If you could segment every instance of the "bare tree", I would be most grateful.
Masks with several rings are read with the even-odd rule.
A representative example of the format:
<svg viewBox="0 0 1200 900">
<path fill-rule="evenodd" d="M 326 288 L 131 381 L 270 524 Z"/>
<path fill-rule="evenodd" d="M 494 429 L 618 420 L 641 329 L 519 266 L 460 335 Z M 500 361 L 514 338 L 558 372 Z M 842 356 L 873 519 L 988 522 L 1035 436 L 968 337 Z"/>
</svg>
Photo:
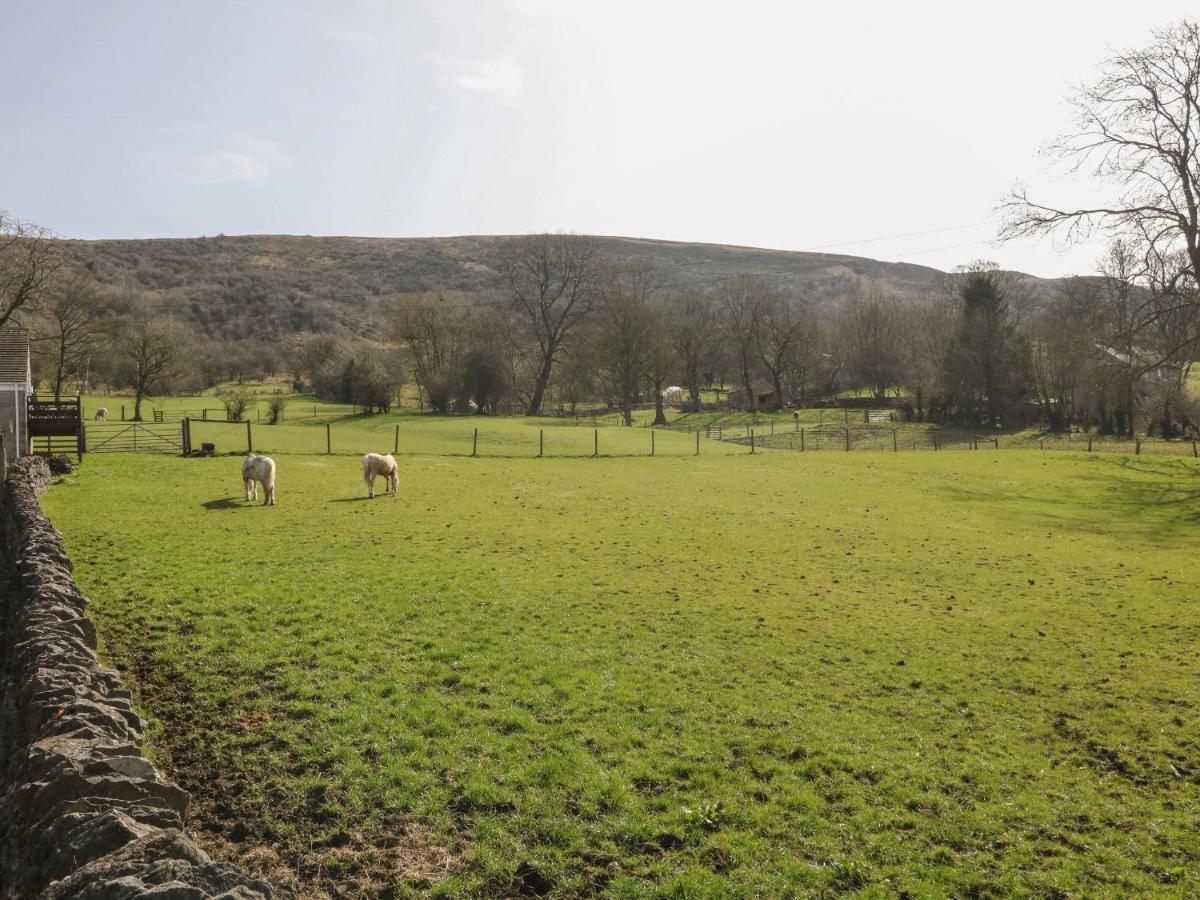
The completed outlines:
<svg viewBox="0 0 1200 900">
<path fill-rule="evenodd" d="M 401 298 L 389 312 L 391 334 L 404 349 L 409 359 L 413 378 L 418 390 L 418 402 L 423 405 L 435 381 L 446 376 L 465 356 L 471 311 L 463 294 L 410 294 Z"/>
<path fill-rule="evenodd" d="M 1098 355 L 1097 345 L 1104 340 L 1100 327 L 1101 285 L 1094 279 L 1072 278 L 1065 281 L 1047 301 L 1030 326 L 1034 386 L 1044 414 L 1053 430 L 1060 430 L 1077 417 L 1088 368 Z"/>
<path fill-rule="evenodd" d="M 694 413 L 701 410 L 701 382 L 705 366 L 710 366 L 718 348 L 720 329 L 720 317 L 712 295 L 697 290 L 673 296 L 669 301 L 668 326 L 673 337 L 675 353 L 682 369 L 683 380 L 690 393 Z"/>
<path fill-rule="evenodd" d="M 664 340 L 656 335 L 659 325 L 653 301 L 656 285 L 652 269 L 644 266 L 637 266 L 626 272 L 606 279 L 597 305 L 595 327 L 588 343 L 598 384 L 610 401 L 621 410 L 625 425 L 632 425 L 632 414 L 657 344 Z"/>
<path fill-rule="evenodd" d="M 902 341 L 900 331 L 900 318 L 894 298 L 885 298 L 874 291 L 865 295 L 854 296 L 844 305 L 838 319 L 838 334 L 844 348 L 848 368 L 858 385 L 869 387 L 875 400 L 882 400 L 901 382 L 902 364 Z"/>
<path fill-rule="evenodd" d="M 716 293 L 726 338 L 738 379 L 747 392 L 748 409 L 753 413 L 757 407 L 752 379 L 758 364 L 757 330 L 760 312 L 766 290 L 765 286 L 760 280 L 748 275 L 740 275 L 721 284 Z"/>
<path fill-rule="evenodd" d="M 553 368 L 572 333 L 594 309 L 599 293 L 603 262 L 592 241 L 581 236 L 566 234 L 538 234 L 507 242 L 498 255 L 496 267 L 515 310 L 522 316 L 533 335 L 537 350 L 536 373 L 529 403 L 529 413 L 534 416 L 540 411 Z"/>
<path fill-rule="evenodd" d="M 560 364 L 555 379 L 553 392 L 560 404 L 566 404 L 573 416 L 576 412 L 580 403 L 596 398 L 595 375 L 592 362 L 585 350 L 575 349 L 568 353 Z M 586 333 L 581 331 L 576 338 Z"/>
<path fill-rule="evenodd" d="M 141 421 L 141 404 L 148 391 L 172 376 L 175 372 L 183 344 L 180 332 L 173 323 L 144 318 L 125 324 L 122 340 L 122 354 L 128 369 L 128 381 L 135 394 L 133 421 Z"/>
<path fill-rule="evenodd" d="M 902 382 L 908 390 L 915 405 L 914 413 L 919 422 L 927 419 L 931 401 L 939 389 L 945 356 L 952 339 L 957 318 L 957 305 L 954 298 L 934 292 L 907 304 L 900 313 L 900 341 L 902 372 Z"/>
<path fill-rule="evenodd" d="M 1117 54 L 1107 61 L 1101 79 L 1072 98 L 1078 121 L 1077 131 L 1057 140 L 1050 148 L 1076 170 L 1089 169 L 1101 180 L 1117 188 L 1111 203 L 1095 207 L 1061 208 L 1032 201 L 1023 188 L 1013 192 L 1004 205 L 1008 219 L 1002 235 L 1009 238 L 1058 232 L 1073 240 L 1099 232 L 1136 241 L 1143 257 L 1159 260 L 1160 293 L 1171 295 L 1183 285 L 1200 282 L 1200 25 L 1185 21 L 1154 33 L 1152 42 L 1144 49 Z"/>
<path fill-rule="evenodd" d="M 758 301 L 753 334 L 758 358 L 771 379 L 774 389 L 776 410 L 783 408 L 786 402 L 785 383 L 795 371 L 805 344 L 815 334 L 814 317 L 810 305 L 800 296 L 789 292 L 763 289 Z"/>
<path fill-rule="evenodd" d="M 57 283 L 50 293 L 44 314 L 34 326 L 34 339 L 44 350 L 48 361 L 49 377 L 56 400 L 61 400 L 64 381 L 70 376 L 76 374 L 102 346 L 101 322 L 102 310 L 95 282 L 83 273 L 76 271 Z"/>
<path fill-rule="evenodd" d="M 19 311 L 35 309 L 42 294 L 62 264 L 62 257 L 50 231 L 42 226 L 20 220 L 0 209 L 0 327 Z"/>
</svg>

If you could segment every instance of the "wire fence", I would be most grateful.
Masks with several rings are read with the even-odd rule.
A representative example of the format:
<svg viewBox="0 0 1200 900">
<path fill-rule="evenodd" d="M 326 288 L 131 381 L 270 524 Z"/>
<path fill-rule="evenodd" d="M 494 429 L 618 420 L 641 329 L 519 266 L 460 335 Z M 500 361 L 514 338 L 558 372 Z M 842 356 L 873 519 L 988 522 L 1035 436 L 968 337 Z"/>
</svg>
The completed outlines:
<svg viewBox="0 0 1200 900">
<path fill-rule="evenodd" d="M 707 452 L 732 453 L 734 448 L 705 440 L 700 433 L 579 423 L 571 421 L 541 424 L 500 417 L 481 417 L 477 426 L 459 417 L 415 417 L 398 423 L 393 419 L 316 423 L 304 425 L 260 425 L 256 423 L 190 419 L 182 423 L 157 426 L 181 429 L 184 454 L 270 453 L 316 455 L 360 455 L 371 452 L 411 455 L 472 457 L 551 458 L 694 456 Z"/>
<path fill-rule="evenodd" d="M 248 420 L 185 418 L 178 422 L 108 423 L 84 423 L 86 452 L 175 452 L 187 455 L 265 453 L 309 455 L 361 455 L 369 452 L 434 456 L 531 458 L 643 457 L 751 453 L 763 451 L 815 452 L 875 452 L 1043 450 L 1127 454 L 1145 454 L 1200 458 L 1200 449 L 1195 441 L 1063 433 L 983 433 L 921 425 L 814 426 L 776 427 L 701 425 L 683 428 L 626 427 L 569 419 L 532 420 L 528 418 L 439 416 L 386 417 L 364 416 L 348 420 L 267 425 Z"/>
<path fill-rule="evenodd" d="M 859 451 L 891 452 L 981 450 L 1070 451 L 1138 455 L 1142 454 L 1200 458 L 1200 446 L 1195 440 L 1077 433 L 980 433 L 966 430 L 920 427 L 855 427 L 815 426 L 785 430 L 763 431 L 748 427 L 714 435 L 717 439 L 746 446 L 751 453 L 761 449 L 803 452 L 830 451 L 850 452 Z"/>
</svg>

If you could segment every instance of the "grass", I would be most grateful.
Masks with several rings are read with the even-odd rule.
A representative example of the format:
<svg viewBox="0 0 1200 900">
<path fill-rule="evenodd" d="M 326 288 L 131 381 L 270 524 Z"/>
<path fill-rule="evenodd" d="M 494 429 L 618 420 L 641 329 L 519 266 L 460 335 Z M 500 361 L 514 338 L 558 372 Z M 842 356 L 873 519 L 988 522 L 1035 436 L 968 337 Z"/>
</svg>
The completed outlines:
<svg viewBox="0 0 1200 900">
<path fill-rule="evenodd" d="M 353 459 L 281 452 L 278 507 L 244 505 L 234 458 L 94 457 L 42 501 L 66 539 L 110 659 L 131 674 L 153 726 L 152 750 L 196 796 L 195 822 L 214 851 L 313 892 L 331 881 L 395 895 L 684 897 L 822 895 L 1194 895 L 1199 889 L 1195 811 L 1200 796 L 1198 576 L 1193 562 L 1200 468 L 1193 460 L 1057 453 L 749 453 L 707 441 L 702 456 L 525 459 L 533 424 L 491 425 L 523 445 L 508 455 L 476 459 L 420 455 L 420 441 L 464 440 L 475 419 L 427 419 L 410 425 L 411 455 L 402 458 L 401 497 L 367 500 Z M 611 429 L 609 434 L 645 439 L 647 429 Z"/>
</svg>

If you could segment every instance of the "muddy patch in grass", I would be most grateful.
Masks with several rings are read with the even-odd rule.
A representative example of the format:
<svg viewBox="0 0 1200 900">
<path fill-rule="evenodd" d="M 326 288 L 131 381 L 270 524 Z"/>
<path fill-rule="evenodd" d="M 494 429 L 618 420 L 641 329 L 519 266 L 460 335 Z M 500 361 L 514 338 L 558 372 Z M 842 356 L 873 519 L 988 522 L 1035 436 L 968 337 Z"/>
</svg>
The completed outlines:
<svg viewBox="0 0 1200 900">
<path fill-rule="evenodd" d="M 191 794 L 187 828 L 203 849 L 215 858 L 234 863 L 250 874 L 268 880 L 283 897 L 311 900 L 319 898 L 368 898 L 409 896 L 424 891 L 458 870 L 466 850 L 464 839 L 439 843 L 422 823 L 398 813 L 377 810 L 369 827 L 356 827 L 339 815 L 331 784 L 309 787 L 301 804 L 289 803 L 289 780 L 302 774 L 320 774 L 322 768 L 304 760 L 292 746 L 268 730 L 273 713 L 231 708 L 224 715 L 199 701 L 177 668 L 153 658 L 144 639 L 149 632 L 110 629 L 105 633 L 107 656 L 120 667 L 144 712 L 153 718 L 150 747 L 159 766 Z M 267 694 L 283 691 L 268 671 L 252 678 L 256 693 Z M 237 748 L 261 748 L 272 764 L 260 767 Z"/>
</svg>

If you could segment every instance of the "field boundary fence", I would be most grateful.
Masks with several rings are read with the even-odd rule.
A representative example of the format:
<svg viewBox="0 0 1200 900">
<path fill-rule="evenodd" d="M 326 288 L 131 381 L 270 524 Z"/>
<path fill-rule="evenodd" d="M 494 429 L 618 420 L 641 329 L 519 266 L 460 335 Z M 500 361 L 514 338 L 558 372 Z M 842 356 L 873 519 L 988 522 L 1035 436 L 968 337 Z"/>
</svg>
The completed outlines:
<svg viewBox="0 0 1200 900">
<path fill-rule="evenodd" d="M 845 452 L 863 451 L 892 452 L 980 450 L 1043 450 L 1141 455 L 1145 454 L 1200 458 L 1200 443 L 1190 439 L 1167 440 L 1137 436 L 1126 437 L 1081 433 L 1043 434 L 981 433 L 969 430 L 939 429 L 918 430 L 892 427 L 851 427 L 828 425 L 817 425 L 783 429 L 748 426 L 726 433 L 722 438 L 718 429 L 715 439 L 745 445 L 752 452 L 762 449 L 802 452 L 836 451 Z"/>
<path fill-rule="evenodd" d="M 612 425 L 505 429 L 503 418 L 489 417 L 483 427 L 439 430 L 435 422 L 414 423 L 412 428 L 384 420 L 373 428 L 361 422 L 261 425 L 249 420 L 183 418 L 179 421 L 137 422 L 91 422 L 84 425 L 82 452 L 141 452 L 214 455 L 256 452 L 310 455 L 354 455 L 377 452 L 405 455 L 518 458 L 575 458 L 702 455 L 705 441 L 743 446 L 751 454 L 761 451 L 818 452 L 888 452 L 1010 450 L 1064 450 L 1135 455 L 1148 454 L 1200 458 L 1200 448 L 1195 440 L 1166 440 L 1140 437 L 1122 438 L 1092 434 L 982 433 L 971 430 L 880 425 L 851 427 L 828 425 L 786 427 L 787 423 L 770 423 L 767 428 L 708 423 L 684 429 L 628 428 Z"/>
</svg>

